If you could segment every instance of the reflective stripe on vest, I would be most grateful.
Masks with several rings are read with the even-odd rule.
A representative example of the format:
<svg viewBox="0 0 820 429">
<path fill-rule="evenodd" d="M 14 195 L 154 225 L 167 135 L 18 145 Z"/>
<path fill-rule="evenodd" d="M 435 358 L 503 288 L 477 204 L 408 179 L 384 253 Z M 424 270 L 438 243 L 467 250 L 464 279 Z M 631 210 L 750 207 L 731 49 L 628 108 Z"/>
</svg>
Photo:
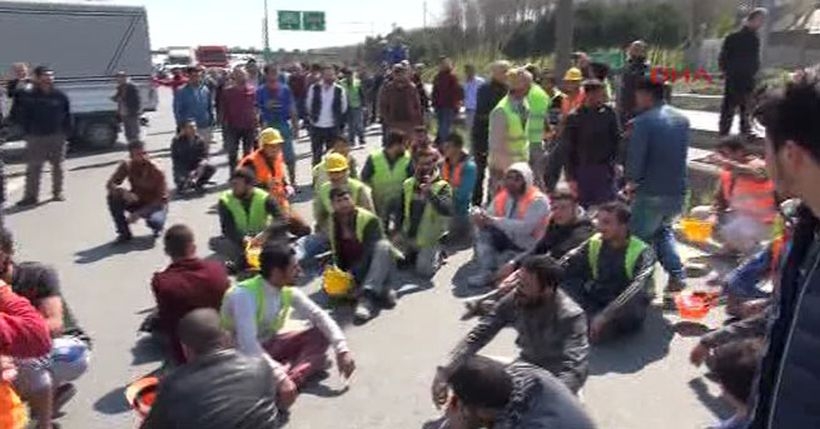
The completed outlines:
<svg viewBox="0 0 820 429">
<path fill-rule="evenodd" d="M 629 243 L 626 252 L 624 266 L 627 277 L 630 280 L 634 279 L 634 272 L 635 266 L 642 252 L 649 246 L 635 236 L 630 236 Z M 600 251 L 603 245 L 603 240 L 600 234 L 596 234 L 588 240 L 588 260 L 592 273 L 593 280 L 598 280 L 598 275 Z"/>
<path fill-rule="evenodd" d="M 522 118 L 514 110 L 510 102 L 509 96 L 505 96 L 499 103 L 494 110 L 500 109 L 505 115 L 507 128 L 506 132 L 507 140 L 506 144 L 511 163 L 520 162 L 528 162 L 529 158 L 529 141 Z M 490 135 L 493 135 L 493 122 L 491 119 L 490 124 Z M 522 100 L 523 105 L 527 108 L 527 100 Z M 490 162 L 491 166 L 494 163 Z"/>
<path fill-rule="evenodd" d="M 422 248 L 432 246 L 437 243 L 445 229 L 446 225 L 447 217 L 441 215 L 433 208 L 431 203 L 427 202 L 420 221 L 415 239 L 417 247 Z M 404 216 L 402 230 L 405 235 L 409 234 L 411 223 L 411 209 L 415 188 L 417 183 L 415 178 L 411 177 L 404 182 L 403 187 L 404 209 Z M 434 194 L 438 194 L 448 183 L 440 178 L 432 183 L 430 191 Z"/>
<path fill-rule="evenodd" d="M 391 200 L 396 201 L 401 195 L 403 182 L 408 179 L 407 170 L 410 163 L 410 157 L 405 153 L 393 164 L 392 170 L 385 154 L 381 149 L 371 154 L 371 161 L 373 168 L 373 173 L 370 180 L 372 195 L 377 212 L 381 214 L 388 207 Z"/>
<path fill-rule="evenodd" d="M 461 183 L 462 177 L 462 172 L 466 159 L 464 161 L 458 162 L 451 175 L 451 167 L 449 161 L 445 160 L 442 166 L 442 178 L 450 184 L 454 188 L 459 188 Z"/>
<path fill-rule="evenodd" d="M 535 200 L 544 195 L 534 186 L 530 186 L 525 194 L 517 201 L 517 211 L 515 214 L 515 219 L 521 220 L 525 218 L 530 206 Z M 503 187 L 494 199 L 494 211 L 496 216 L 503 217 L 508 217 L 507 208 L 508 201 L 510 197 L 508 191 Z M 549 216 L 545 215 L 530 235 L 538 240 L 545 234 L 547 226 L 549 222 Z"/>
<path fill-rule="evenodd" d="M 369 211 L 361 208 L 356 208 L 355 232 L 357 241 L 361 244 L 364 240 L 364 235 L 367 227 L 370 223 L 375 221 L 381 229 L 381 223 L 376 215 Z M 339 264 L 336 242 L 336 233 L 335 228 L 336 222 L 332 220 L 330 223 L 329 236 L 334 262 L 337 267 Z"/>
<path fill-rule="evenodd" d="M 529 106 L 529 117 L 527 123 L 527 130 L 528 138 L 530 143 L 541 143 L 543 140 L 546 118 L 551 105 L 551 99 L 540 86 L 533 84 L 528 93 L 527 99 Z"/>
<path fill-rule="evenodd" d="M 723 169 L 720 178 L 722 191 L 731 208 L 739 213 L 747 215 L 763 223 L 770 224 L 774 222 L 777 213 L 774 195 L 775 191 L 774 183 L 769 179 L 761 180 L 741 175 L 734 175 L 729 169 Z"/>
<path fill-rule="evenodd" d="M 292 302 L 293 290 L 291 287 L 283 287 L 280 291 L 280 307 L 276 318 L 270 322 L 267 326 L 264 325 L 265 313 L 267 303 L 265 298 L 264 289 L 267 283 L 258 275 L 233 286 L 225 293 L 226 298 L 236 287 L 248 289 L 254 298 L 256 309 L 256 315 L 255 319 L 257 326 L 258 337 L 262 338 L 266 336 L 276 334 L 285 324 L 289 316 Z M 235 325 L 232 315 L 223 310 L 221 315 L 223 327 L 232 331 Z"/>
<path fill-rule="evenodd" d="M 328 213 L 333 213 L 330 197 L 330 192 L 332 188 L 332 182 L 327 182 L 320 187 L 319 197 L 323 206 Z M 361 182 L 355 179 L 349 178 L 347 185 L 351 192 L 351 196 L 355 205 L 358 206 L 359 198 L 362 190 L 365 185 Z"/>
<path fill-rule="evenodd" d="M 269 222 L 269 217 L 266 207 L 266 201 L 268 197 L 268 193 L 258 188 L 253 188 L 252 193 L 250 206 L 247 211 L 242 201 L 235 197 L 232 191 L 227 191 L 223 193 L 220 199 L 223 202 L 230 213 L 239 232 L 246 236 L 253 236 L 258 234 L 266 228 Z"/>
</svg>

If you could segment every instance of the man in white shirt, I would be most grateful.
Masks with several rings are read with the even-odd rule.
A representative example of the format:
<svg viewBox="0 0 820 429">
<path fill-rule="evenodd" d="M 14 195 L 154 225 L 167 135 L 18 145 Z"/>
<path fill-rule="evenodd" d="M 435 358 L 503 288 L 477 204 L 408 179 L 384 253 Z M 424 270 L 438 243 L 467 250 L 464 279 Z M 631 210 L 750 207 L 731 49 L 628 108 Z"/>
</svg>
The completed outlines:
<svg viewBox="0 0 820 429">
<path fill-rule="evenodd" d="M 327 65 L 322 68 L 322 80 L 312 85 L 309 90 L 307 104 L 311 127 L 312 165 L 314 166 L 320 162 L 325 151 L 330 149 L 341 129 L 348 107 L 346 94 L 344 88 L 336 82 L 336 72 L 332 66 Z"/>
<path fill-rule="evenodd" d="M 269 244 L 262 251 L 260 257 L 260 274 L 229 289 L 224 298 L 221 311 L 223 325 L 233 336 L 237 349 L 246 355 L 263 357 L 269 360 L 276 380 L 280 409 L 287 409 L 295 400 L 299 390 L 311 376 L 327 368 L 326 353 L 328 346 L 334 350 L 340 374 L 347 379 L 354 371 L 355 363 L 342 330 L 330 316 L 299 289 L 291 286 L 300 271 L 292 250 L 285 244 Z M 314 327 L 301 331 L 281 332 L 291 309 L 299 311 Z"/>
</svg>

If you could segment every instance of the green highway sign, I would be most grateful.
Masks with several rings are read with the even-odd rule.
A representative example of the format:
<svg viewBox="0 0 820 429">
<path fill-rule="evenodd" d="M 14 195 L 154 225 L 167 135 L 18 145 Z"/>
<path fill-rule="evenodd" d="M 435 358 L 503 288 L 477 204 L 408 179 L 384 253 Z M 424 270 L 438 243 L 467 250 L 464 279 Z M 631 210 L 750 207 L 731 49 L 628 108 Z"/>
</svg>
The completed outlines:
<svg viewBox="0 0 820 429">
<path fill-rule="evenodd" d="M 316 11 L 306 11 L 302 13 L 302 28 L 306 31 L 325 31 L 326 28 L 325 23 L 325 13 Z"/>
<path fill-rule="evenodd" d="M 301 17 L 302 13 L 298 11 L 278 11 L 278 26 L 279 30 L 301 30 L 302 26 Z"/>
</svg>

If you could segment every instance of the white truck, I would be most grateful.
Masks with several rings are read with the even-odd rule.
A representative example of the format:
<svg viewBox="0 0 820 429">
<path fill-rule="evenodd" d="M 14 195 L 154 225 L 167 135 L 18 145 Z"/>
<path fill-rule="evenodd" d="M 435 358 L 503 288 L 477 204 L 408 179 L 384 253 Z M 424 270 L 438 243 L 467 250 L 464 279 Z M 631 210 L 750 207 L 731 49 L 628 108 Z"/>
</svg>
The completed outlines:
<svg viewBox="0 0 820 429">
<path fill-rule="evenodd" d="M 70 100 L 74 126 L 74 135 L 70 137 L 73 144 L 79 143 L 91 148 L 104 148 L 116 143 L 119 128 L 117 116 L 118 106 L 111 98 L 116 91 L 115 73 L 125 71 L 139 88 L 144 111 L 155 111 L 159 100 L 152 79 L 152 64 L 146 11 L 144 7 L 122 6 L 90 2 L 76 3 L 65 3 L 0 1 L 0 74 L 18 62 L 26 63 L 32 68 L 42 64 L 50 66 L 55 72 L 55 85 L 67 94 Z"/>
</svg>

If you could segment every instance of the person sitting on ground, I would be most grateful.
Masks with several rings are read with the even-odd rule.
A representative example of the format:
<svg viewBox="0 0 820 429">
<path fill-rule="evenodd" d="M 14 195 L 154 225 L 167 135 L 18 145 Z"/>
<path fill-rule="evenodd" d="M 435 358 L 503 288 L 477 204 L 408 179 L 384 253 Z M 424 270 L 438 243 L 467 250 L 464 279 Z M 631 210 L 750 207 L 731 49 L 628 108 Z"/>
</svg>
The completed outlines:
<svg viewBox="0 0 820 429">
<path fill-rule="evenodd" d="M 135 141 L 128 144 L 129 160 L 122 161 L 108 181 L 107 186 L 108 195 L 107 200 L 109 210 L 114 221 L 118 236 L 115 243 L 124 243 L 130 241 L 133 237 L 129 224 L 135 223 L 141 218 L 146 220 L 146 224 L 153 231 L 154 239 L 160 236 L 166 222 L 168 197 L 167 182 L 165 176 L 161 168 L 149 158 L 145 148 L 145 143 L 141 141 Z M 132 188 L 128 190 L 121 186 L 126 179 Z M 130 213 L 127 217 L 126 212 Z"/>
<path fill-rule="evenodd" d="M 566 255 L 562 261 L 566 268 L 566 277 L 562 287 L 586 311 L 590 321 L 589 339 L 593 343 L 598 343 L 639 330 L 642 326 L 652 299 L 653 288 L 652 275 L 654 271 L 655 259 L 651 247 L 630 233 L 628 227 L 631 214 L 628 207 L 618 201 L 599 206 L 596 218 L 598 233 L 583 244 Z"/>
<path fill-rule="evenodd" d="M 72 383 L 87 371 L 89 365 L 91 341 L 75 320 L 63 297 L 57 272 L 54 268 L 35 262 L 24 262 L 18 263 L 13 260 L 14 252 L 14 241 L 11 233 L 6 230 L 0 230 L 0 276 L 3 282 L 10 284 L 15 294 L 25 298 L 40 312 L 48 327 L 52 341 L 51 351 L 32 359 L 16 360 L 18 372 L 15 387 L 23 399 L 28 403 L 33 415 L 37 417 L 41 427 L 51 427 L 51 417 L 76 394 L 76 388 Z"/>
<path fill-rule="evenodd" d="M 141 425 L 141 429 L 220 429 L 227 428 L 242 429 L 277 428 L 277 383 L 270 364 L 260 356 L 246 356 L 227 346 L 228 342 L 227 333 L 221 329 L 218 311 L 208 308 L 201 308 L 191 311 L 182 318 L 177 329 L 188 363 L 175 369 L 161 380 L 156 398 L 148 415 Z"/>
<path fill-rule="evenodd" d="M 402 187 L 405 180 L 413 175 L 413 170 L 410 156 L 406 150 L 406 135 L 400 131 L 391 131 L 388 135 L 384 147 L 371 153 L 366 160 L 362 170 L 361 179 L 371 187 L 377 215 L 382 219 L 387 219 L 389 214 L 399 203 Z"/>
<path fill-rule="evenodd" d="M 358 169 L 356 160 L 351 153 L 351 144 L 346 138 L 340 135 L 334 138 L 333 145 L 329 153 L 335 153 L 343 155 L 347 159 L 348 165 L 349 177 L 355 179 L 359 179 Z M 327 169 L 327 154 L 320 163 L 313 167 L 312 173 L 314 190 L 317 191 L 321 186 L 329 181 Z"/>
<path fill-rule="evenodd" d="M 464 149 L 464 139 L 459 133 L 451 133 L 444 142 L 444 159 L 441 172 L 442 178 L 448 182 L 453 190 L 454 211 L 450 227 L 450 234 L 458 238 L 469 237 L 470 233 L 469 211 L 473 197 L 477 179 L 477 167 L 473 159 Z"/>
<path fill-rule="evenodd" d="M 246 267 L 246 249 L 249 245 L 262 246 L 264 233 L 274 225 L 287 225 L 289 232 L 296 236 L 304 236 L 310 233 L 310 228 L 298 222 L 293 222 L 290 217 L 284 215 L 278 205 L 275 198 L 263 190 L 255 187 L 255 178 L 253 172 L 245 169 L 238 169 L 232 175 L 230 184 L 232 188 L 221 195 L 218 206 L 218 210 L 223 240 L 220 243 L 220 253 L 228 259 L 229 268 L 233 271 L 240 271 Z"/>
<path fill-rule="evenodd" d="M 351 274 L 359 288 L 357 292 L 358 302 L 354 314 L 356 321 L 365 323 L 375 315 L 377 304 L 389 309 L 396 306 L 396 292 L 389 286 L 388 281 L 394 266 L 393 251 L 391 244 L 386 238 L 379 218 L 371 212 L 355 206 L 348 188 L 343 187 L 331 189 L 331 197 L 333 208 L 333 217 L 329 237 L 335 266 Z"/>
<path fill-rule="evenodd" d="M 285 212 L 290 212 L 290 204 L 289 199 L 294 193 L 294 189 L 289 180 L 288 168 L 285 162 L 282 150 L 283 139 L 277 130 L 269 127 L 260 132 L 259 141 L 259 148 L 240 161 L 239 168 L 248 169 L 254 173 L 257 187 L 267 192 L 276 199 L 278 206 Z"/>
<path fill-rule="evenodd" d="M 249 356 L 264 356 L 272 365 L 277 385 L 280 409 L 285 409 L 294 402 L 299 389 L 314 375 L 328 368 L 326 354 L 329 346 L 335 352 L 340 374 L 347 379 L 355 369 L 355 363 L 342 330 L 332 318 L 300 289 L 293 286 L 300 269 L 290 248 L 286 243 L 269 243 L 263 249 L 260 256 L 260 274 L 229 289 L 224 298 L 221 311 L 223 324 L 231 333 L 239 351 Z M 282 332 L 292 308 L 301 313 L 313 326 L 307 330 Z"/>
<path fill-rule="evenodd" d="M 168 337 L 170 345 L 169 356 L 174 363 L 185 363 L 184 354 L 178 336 L 177 327 L 183 316 L 198 308 L 211 308 L 216 310 L 220 308 L 223 296 L 230 286 L 230 281 L 225 267 L 222 263 L 197 257 L 194 233 L 185 225 L 178 224 L 171 227 L 166 231 L 164 238 L 165 252 L 172 261 L 163 271 L 155 273 L 151 281 L 151 286 L 157 306 L 158 324 L 160 331 Z"/>
<path fill-rule="evenodd" d="M 26 407 L 19 398 L 12 383 L 17 374 L 17 370 L 12 359 L 21 359 L 34 358 L 48 354 L 52 347 L 51 337 L 47 323 L 36 309 L 23 297 L 16 295 L 8 284 L 0 280 L 0 406 L 0 428 L 22 429 L 27 427 L 27 412 Z M 51 417 L 42 421 L 37 429 L 42 428 L 52 428 Z"/>
<path fill-rule="evenodd" d="M 587 336 L 587 323 L 584 311 L 558 287 L 564 273 L 558 262 L 548 256 L 530 256 L 524 260 L 514 293 L 508 293 L 495 305 L 490 313 L 481 320 L 459 344 L 451 355 L 450 363 L 441 368 L 437 378 L 441 385 L 463 360 L 478 352 L 491 341 L 505 327 L 514 327 L 518 335 L 516 343 L 520 348 L 518 360 L 530 363 L 547 370 L 564 383 L 571 391 L 576 392 L 583 386 L 587 377 L 589 348 Z"/>
<path fill-rule="evenodd" d="M 518 362 L 508 365 L 483 356 L 472 356 L 452 372 L 447 381 L 451 394 L 440 403 L 447 402 L 445 414 L 448 429 L 502 428 L 507 429 L 534 429 L 538 428 L 563 429 L 596 429 L 595 424 L 582 405 L 564 385 L 546 370 L 525 362 Z"/>
<path fill-rule="evenodd" d="M 173 166 L 173 176 L 178 194 L 192 188 L 199 192 L 204 191 L 204 187 L 215 173 L 217 169 L 208 163 L 208 144 L 197 133 L 195 120 L 187 120 L 182 125 L 181 132 L 172 139 L 171 146 L 171 155 Z"/>
<path fill-rule="evenodd" d="M 567 190 L 559 189 L 551 195 L 551 212 L 545 234 L 541 238 L 533 247 L 519 254 L 498 269 L 494 275 L 495 281 L 500 283 L 496 289 L 484 295 L 465 301 L 467 312 L 463 318 L 468 319 L 475 315 L 484 315 L 492 308 L 496 301 L 505 295 L 517 285 L 519 270 L 523 261 L 530 256 L 537 255 L 548 255 L 556 259 L 560 259 L 567 253 L 576 248 L 587 240 L 594 234 L 595 230 L 591 220 L 580 206 L 574 194 Z"/>
<path fill-rule="evenodd" d="M 711 160 L 721 166 L 720 185 L 715 197 L 714 209 L 717 214 L 721 238 L 734 250 L 746 253 L 755 249 L 759 243 L 770 237 L 777 210 L 774 184 L 768 176 L 764 160 L 748 152 L 741 135 L 723 138 L 718 145 L 718 152 L 710 156 Z"/>
<path fill-rule="evenodd" d="M 453 211 L 451 186 L 441 178 L 435 166 L 435 162 L 438 152 L 430 148 L 421 154 L 413 176 L 404 181 L 399 205 L 393 214 L 394 222 L 393 243 L 405 256 L 404 262 L 408 264 L 414 263 L 416 273 L 424 277 L 430 278 L 437 272 L 441 256 L 440 240 L 446 232 L 450 217 Z"/>
<path fill-rule="evenodd" d="M 535 245 L 544 234 L 549 219 L 550 207 L 547 197 L 535 187 L 531 167 L 525 162 L 519 162 L 510 166 L 505 174 L 503 187 L 495 196 L 493 201 L 486 210 L 476 210 L 473 214 L 473 223 L 476 229 L 475 257 L 479 265 L 480 272 L 467 280 L 471 287 L 484 287 L 493 281 L 493 275 L 500 265 L 507 262 L 515 255 Z"/>
<path fill-rule="evenodd" d="M 711 426 L 710 429 L 741 429 L 746 428 L 749 422 L 749 402 L 752 398 L 753 383 L 758 366 L 763 355 L 763 339 L 746 339 L 729 343 L 717 348 L 707 363 L 710 370 L 711 377 L 720 385 L 723 398 L 729 402 L 735 412 L 729 419 L 722 421 L 717 426 Z"/>
</svg>

